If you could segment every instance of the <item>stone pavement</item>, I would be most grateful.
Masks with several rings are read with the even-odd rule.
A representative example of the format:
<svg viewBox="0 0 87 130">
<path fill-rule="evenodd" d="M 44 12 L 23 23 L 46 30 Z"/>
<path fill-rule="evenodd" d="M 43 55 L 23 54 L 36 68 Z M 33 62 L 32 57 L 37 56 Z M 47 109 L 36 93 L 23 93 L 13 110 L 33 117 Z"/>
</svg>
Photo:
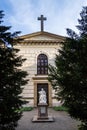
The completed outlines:
<svg viewBox="0 0 87 130">
<path fill-rule="evenodd" d="M 51 108 L 49 108 L 48 111 L 49 115 L 54 117 L 55 121 L 54 122 L 50 122 L 42 123 L 44 122 L 34 123 L 33 124 L 32 119 L 36 114 L 37 116 L 37 111 L 38 113 L 37 109 L 31 110 L 33 111 L 25 112 L 24 112 L 22 117 L 20 121 L 19 120 L 19 124 L 17 128 L 15 129 L 18 130 L 78 130 L 77 125 L 80 124 L 79 122 L 71 118 L 66 112 L 62 112 L 56 111 Z"/>
</svg>

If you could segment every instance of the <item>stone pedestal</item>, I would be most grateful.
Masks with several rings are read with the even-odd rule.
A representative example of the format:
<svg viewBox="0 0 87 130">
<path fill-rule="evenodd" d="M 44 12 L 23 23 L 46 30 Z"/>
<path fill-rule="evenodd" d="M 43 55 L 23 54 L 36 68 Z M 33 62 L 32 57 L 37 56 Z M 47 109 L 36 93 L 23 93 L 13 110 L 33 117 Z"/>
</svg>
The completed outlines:
<svg viewBox="0 0 87 130">
<path fill-rule="evenodd" d="M 54 120 L 54 118 L 53 117 L 48 115 L 48 104 L 46 103 L 39 103 L 38 106 L 38 115 L 33 117 L 35 118 L 32 119 L 32 122 L 53 122 Z"/>
<path fill-rule="evenodd" d="M 48 107 L 47 103 L 39 103 L 38 106 L 38 119 L 48 119 Z"/>
</svg>

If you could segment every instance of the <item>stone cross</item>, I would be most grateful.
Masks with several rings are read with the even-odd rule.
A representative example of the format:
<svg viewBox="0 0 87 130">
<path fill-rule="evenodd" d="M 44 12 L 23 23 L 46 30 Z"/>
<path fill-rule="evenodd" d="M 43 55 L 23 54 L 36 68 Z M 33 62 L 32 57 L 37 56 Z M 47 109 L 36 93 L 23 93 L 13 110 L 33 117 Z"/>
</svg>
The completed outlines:
<svg viewBox="0 0 87 130">
<path fill-rule="evenodd" d="M 46 17 L 45 18 L 42 14 L 39 18 L 38 16 L 38 20 L 42 21 L 41 22 L 41 30 L 43 33 L 44 29 L 44 21 L 47 20 Z"/>
</svg>

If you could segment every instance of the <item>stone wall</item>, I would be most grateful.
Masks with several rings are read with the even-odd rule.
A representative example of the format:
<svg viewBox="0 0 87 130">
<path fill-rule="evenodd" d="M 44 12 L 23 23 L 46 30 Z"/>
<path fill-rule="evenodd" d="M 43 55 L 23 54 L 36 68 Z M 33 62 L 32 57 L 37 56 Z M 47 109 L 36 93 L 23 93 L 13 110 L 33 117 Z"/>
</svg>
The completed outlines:
<svg viewBox="0 0 87 130">
<path fill-rule="evenodd" d="M 19 44 L 15 47 L 19 49 L 20 49 L 19 55 L 22 55 L 22 58 L 26 58 L 26 60 L 23 64 L 22 69 L 27 71 L 29 75 L 27 77 L 29 80 L 27 85 L 25 86 L 24 87 L 23 93 L 22 94 L 23 98 L 28 100 L 29 101 L 29 105 L 32 106 L 34 106 L 34 87 L 33 76 L 34 78 L 37 73 L 37 58 L 39 54 L 43 54 L 47 55 L 48 59 L 48 64 L 54 65 L 55 55 L 56 54 L 58 54 L 58 48 L 60 48 L 59 44 L 52 44 L 54 45 L 50 44 L 52 45 L 48 44 L 44 45 L 45 44 L 40 45 L 40 44 L 35 45 L 33 44 L 34 45 L 28 44 Z M 52 105 L 57 105 L 58 103 L 54 98 L 54 91 L 52 91 Z"/>
</svg>

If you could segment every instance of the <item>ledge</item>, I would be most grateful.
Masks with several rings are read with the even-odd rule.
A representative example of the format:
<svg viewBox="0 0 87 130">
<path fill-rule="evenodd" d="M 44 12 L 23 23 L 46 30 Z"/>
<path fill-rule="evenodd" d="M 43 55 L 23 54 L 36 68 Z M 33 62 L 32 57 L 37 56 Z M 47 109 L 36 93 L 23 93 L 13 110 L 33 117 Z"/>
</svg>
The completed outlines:
<svg viewBox="0 0 87 130">
<path fill-rule="evenodd" d="M 31 78 L 34 80 L 47 80 L 48 76 L 49 75 L 35 75 L 35 76 Z"/>
</svg>

